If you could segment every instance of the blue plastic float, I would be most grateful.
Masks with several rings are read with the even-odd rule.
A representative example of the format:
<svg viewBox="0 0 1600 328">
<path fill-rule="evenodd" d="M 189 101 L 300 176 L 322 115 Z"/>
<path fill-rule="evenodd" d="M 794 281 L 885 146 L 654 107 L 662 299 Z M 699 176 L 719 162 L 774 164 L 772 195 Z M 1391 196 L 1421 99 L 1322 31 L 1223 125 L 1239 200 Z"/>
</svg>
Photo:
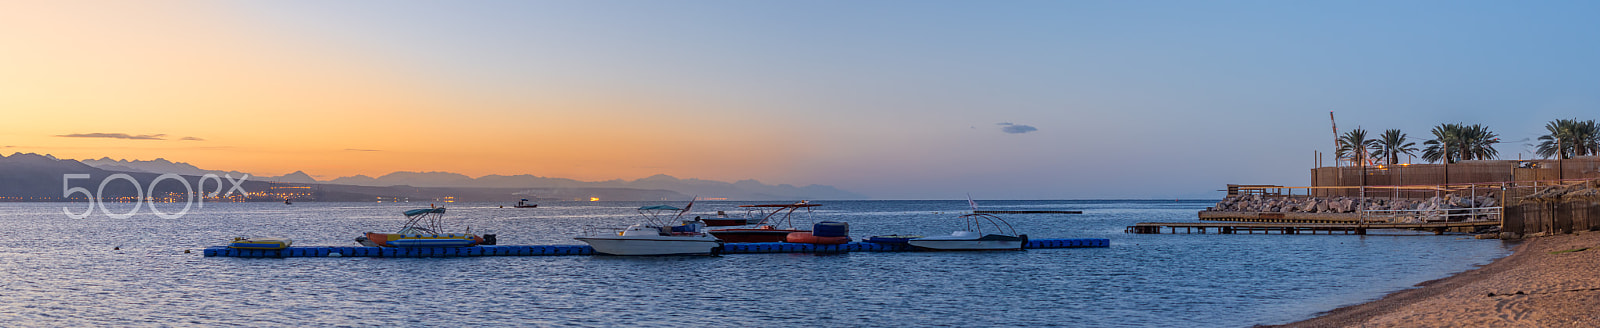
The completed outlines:
<svg viewBox="0 0 1600 328">
<path fill-rule="evenodd" d="M 496 246 L 395 248 L 391 247 L 349 247 L 303 246 L 272 250 L 262 249 L 242 249 L 217 246 L 207 248 L 202 252 L 205 257 L 281 258 L 292 257 L 377 257 L 400 258 L 504 256 L 544 256 L 595 255 L 594 249 L 586 245 L 545 245 L 515 246 Z M 821 245 L 790 243 L 731 243 L 724 246 L 723 254 L 794 253 L 902 252 L 919 251 L 917 248 L 904 244 L 860 242 L 836 245 Z M 1100 248 L 1109 247 L 1109 239 L 1037 239 L 1028 241 L 1022 248 L 1030 249 L 1073 248 Z"/>
</svg>

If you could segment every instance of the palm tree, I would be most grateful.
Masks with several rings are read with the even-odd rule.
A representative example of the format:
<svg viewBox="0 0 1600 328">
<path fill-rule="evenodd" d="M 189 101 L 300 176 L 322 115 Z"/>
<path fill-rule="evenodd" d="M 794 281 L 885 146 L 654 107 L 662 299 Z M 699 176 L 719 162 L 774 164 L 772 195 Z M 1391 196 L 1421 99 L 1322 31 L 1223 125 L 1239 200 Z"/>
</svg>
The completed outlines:
<svg viewBox="0 0 1600 328">
<path fill-rule="evenodd" d="M 1596 121 L 1592 120 L 1579 122 L 1575 130 L 1577 131 L 1574 144 L 1576 156 L 1595 155 L 1600 155 L 1600 126 L 1597 126 Z"/>
<path fill-rule="evenodd" d="M 1600 154 L 1600 131 L 1594 120 L 1580 121 L 1573 119 L 1559 119 L 1547 123 L 1546 128 L 1550 134 L 1537 138 L 1541 141 L 1535 153 L 1545 158 L 1556 157 L 1560 159 L 1569 159 L 1575 156 L 1595 155 Z"/>
<path fill-rule="evenodd" d="M 1367 131 L 1361 128 L 1357 128 L 1339 137 L 1337 141 L 1336 157 L 1350 161 L 1360 166 L 1365 166 L 1371 154 L 1370 150 L 1377 147 L 1378 139 L 1366 139 Z"/>
<path fill-rule="evenodd" d="M 1499 142 L 1498 135 L 1484 126 L 1477 124 L 1468 126 L 1460 123 L 1451 124 L 1447 123 L 1435 127 L 1431 132 L 1435 138 L 1424 143 L 1427 147 L 1423 151 L 1423 158 L 1431 162 L 1442 160 L 1445 164 L 1453 163 L 1463 160 L 1492 159 L 1498 157 L 1498 152 L 1493 145 Z"/>
<path fill-rule="evenodd" d="M 1390 165 L 1398 164 L 1400 154 L 1414 155 L 1417 150 L 1414 142 L 1407 142 L 1407 135 L 1396 129 L 1388 129 L 1375 140 L 1376 149 L 1374 151 L 1374 156 Z"/>
<path fill-rule="evenodd" d="M 1497 158 L 1498 152 L 1493 145 L 1500 142 L 1497 134 L 1491 131 L 1485 126 L 1475 124 L 1470 126 L 1465 126 L 1462 131 L 1463 135 L 1463 147 L 1461 156 L 1463 160 L 1484 160 Z"/>
<path fill-rule="evenodd" d="M 1430 131 L 1435 138 L 1424 142 L 1426 146 L 1423 150 L 1422 158 L 1430 162 L 1442 161 L 1447 164 L 1456 162 L 1459 158 L 1459 152 L 1457 151 L 1460 147 L 1459 132 L 1462 128 L 1460 124 L 1453 124 L 1445 123 L 1435 127 Z"/>
</svg>

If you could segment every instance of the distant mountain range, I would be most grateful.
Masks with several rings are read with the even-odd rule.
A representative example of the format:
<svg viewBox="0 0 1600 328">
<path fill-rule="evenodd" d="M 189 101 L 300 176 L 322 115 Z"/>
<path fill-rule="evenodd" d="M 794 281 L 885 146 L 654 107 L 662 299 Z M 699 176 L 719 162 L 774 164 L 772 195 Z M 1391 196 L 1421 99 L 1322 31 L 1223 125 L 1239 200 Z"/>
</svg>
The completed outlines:
<svg viewBox="0 0 1600 328">
<path fill-rule="evenodd" d="M 743 180 L 732 183 L 697 179 L 681 179 L 666 175 L 657 175 L 631 181 L 615 180 L 592 182 L 527 175 L 489 175 L 476 178 L 449 172 L 394 172 L 374 178 L 364 175 L 342 177 L 326 181 L 318 181 L 304 172 L 298 171 L 286 175 L 273 177 L 252 175 L 252 180 L 293 183 L 378 187 L 401 186 L 428 188 L 469 188 L 530 189 L 524 193 L 534 197 L 559 190 L 582 189 L 624 189 L 663 190 L 709 198 L 726 198 L 730 200 L 848 200 L 868 198 L 862 195 L 823 185 L 812 185 L 801 187 L 786 184 L 768 185 L 755 180 Z M 187 163 L 158 159 L 148 161 L 103 158 L 95 160 L 82 160 L 81 164 L 107 171 L 153 173 L 176 173 L 181 175 L 198 176 L 209 174 L 241 176 L 246 173 L 235 171 L 205 170 Z"/>
<path fill-rule="evenodd" d="M 215 174 L 219 176 L 228 175 L 239 177 L 248 173 L 236 171 L 205 170 L 187 163 L 170 161 L 163 158 L 147 161 L 116 160 L 106 157 L 100 159 L 80 160 L 82 164 L 108 171 L 127 172 L 158 173 L 162 174 L 171 173 L 189 176 L 202 176 L 206 174 Z M 266 181 L 296 183 L 317 183 L 317 181 L 309 175 L 301 171 L 297 171 L 283 176 L 275 177 L 251 175 L 252 179 Z"/>
<path fill-rule="evenodd" d="M 81 188 L 98 193 L 102 197 L 142 197 L 156 194 L 184 192 L 185 188 L 180 183 L 169 182 L 150 185 L 161 173 L 145 172 L 133 170 L 110 170 L 97 168 L 74 160 L 56 158 L 50 155 L 16 153 L 10 156 L 0 155 L 0 200 L 11 201 L 60 201 L 67 188 Z M 130 182 L 107 183 L 109 176 L 123 172 L 141 184 L 140 189 L 133 188 Z M 240 180 L 245 190 L 271 190 L 268 182 L 249 180 Z M 202 187 L 199 174 L 181 173 L 194 191 Z M 216 179 L 204 185 L 205 191 L 217 188 L 222 179 Z M 87 177 L 69 178 L 68 174 L 81 174 Z M 73 193 L 73 198 L 82 199 L 88 196 Z M 230 187 L 233 182 L 226 182 Z"/>
</svg>

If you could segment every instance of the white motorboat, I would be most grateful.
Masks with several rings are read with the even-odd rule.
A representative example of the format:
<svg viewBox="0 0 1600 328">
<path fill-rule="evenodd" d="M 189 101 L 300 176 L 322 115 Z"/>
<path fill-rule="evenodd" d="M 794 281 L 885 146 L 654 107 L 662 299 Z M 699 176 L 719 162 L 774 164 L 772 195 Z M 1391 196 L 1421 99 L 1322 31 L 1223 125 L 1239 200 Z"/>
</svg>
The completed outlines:
<svg viewBox="0 0 1600 328">
<path fill-rule="evenodd" d="M 1014 250 L 1021 249 L 1026 240 L 1025 234 L 1020 236 L 997 234 L 985 234 L 969 231 L 956 231 L 950 235 L 919 238 L 907 240 L 907 244 L 917 247 L 936 250 Z"/>
<path fill-rule="evenodd" d="M 979 213 L 974 213 L 959 216 L 964 224 L 963 230 L 956 231 L 949 235 L 909 239 L 907 243 L 912 246 L 934 250 L 1020 250 L 1027 242 L 1027 235 L 1019 235 L 1009 223 L 995 215 Z M 969 203 L 976 212 L 976 204 L 969 197 Z M 989 227 L 991 233 L 985 233 L 984 228 Z"/>
<path fill-rule="evenodd" d="M 614 235 L 594 235 L 574 238 L 588 244 L 599 253 L 613 255 L 693 255 L 713 253 L 722 246 L 722 242 L 713 236 L 700 232 L 687 233 L 681 232 L 671 232 L 673 227 L 661 227 L 645 225 L 633 225 Z"/>
<path fill-rule="evenodd" d="M 646 217 L 649 223 L 633 225 L 614 233 L 598 234 L 594 233 L 574 238 L 589 244 L 598 253 L 613 255 L 680 255 L 719 254 L 723 245 L 722 241 L 704 231 L 704 222 L 684 221 L 682 225 L 670 226 L 665 225 L 661 217 L 661 212 L 678 212 L 674 217 L 679 217 L 688 210 L 665 205 L 639 207 L 640 214 Z"/>
</svg>

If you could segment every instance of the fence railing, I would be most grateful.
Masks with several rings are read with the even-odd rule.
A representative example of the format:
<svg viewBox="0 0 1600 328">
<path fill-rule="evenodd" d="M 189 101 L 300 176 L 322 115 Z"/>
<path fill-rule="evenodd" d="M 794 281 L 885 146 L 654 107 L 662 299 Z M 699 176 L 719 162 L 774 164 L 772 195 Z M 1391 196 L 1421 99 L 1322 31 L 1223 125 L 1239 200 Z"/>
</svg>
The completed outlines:
<svg viewBox="0 0 1600 328">
<path fill-rule="evenodd" d="M 1396 222 L 1477 222 L 1500 221 L 1504 220 L 1504 206 L 1493 206 L 1491 207 L 1457 208 L 1443 209 L 1415 209 L 1393 210 L 1361 210 L 1358 217 L 1362 223 L 1377 221 Z"/>
<path fill-rule="evenodd" d="M 1592 179 L 1560 179 L 1498 182 L 1419 185 L 1316 186 L 1238 185 L 1228 185 L 1229 196 L 1253 196 L 1271 198 L 1292 198 L 1349 199 L 1353 201 L 1360 222 L 1467 222 L 1500 221 L 1503 231 L 1522 233 L 1551 232 L 1556 233 L 1586 230 L 1600 230 L 1600 201 L 1575 200 L 1539 203 L 1523 202 L 1523 198 L 1553 187 L 1582 183 Z M 1398 201 L 1410 201 L 1401 210 L 1388 205 Z M 1371 209 L 1367 204 L 1380 204 L 1378 209 Z M 1412 207 L 1419 205 L 1428 201 L 1432 206 Z"/>
</svg>

